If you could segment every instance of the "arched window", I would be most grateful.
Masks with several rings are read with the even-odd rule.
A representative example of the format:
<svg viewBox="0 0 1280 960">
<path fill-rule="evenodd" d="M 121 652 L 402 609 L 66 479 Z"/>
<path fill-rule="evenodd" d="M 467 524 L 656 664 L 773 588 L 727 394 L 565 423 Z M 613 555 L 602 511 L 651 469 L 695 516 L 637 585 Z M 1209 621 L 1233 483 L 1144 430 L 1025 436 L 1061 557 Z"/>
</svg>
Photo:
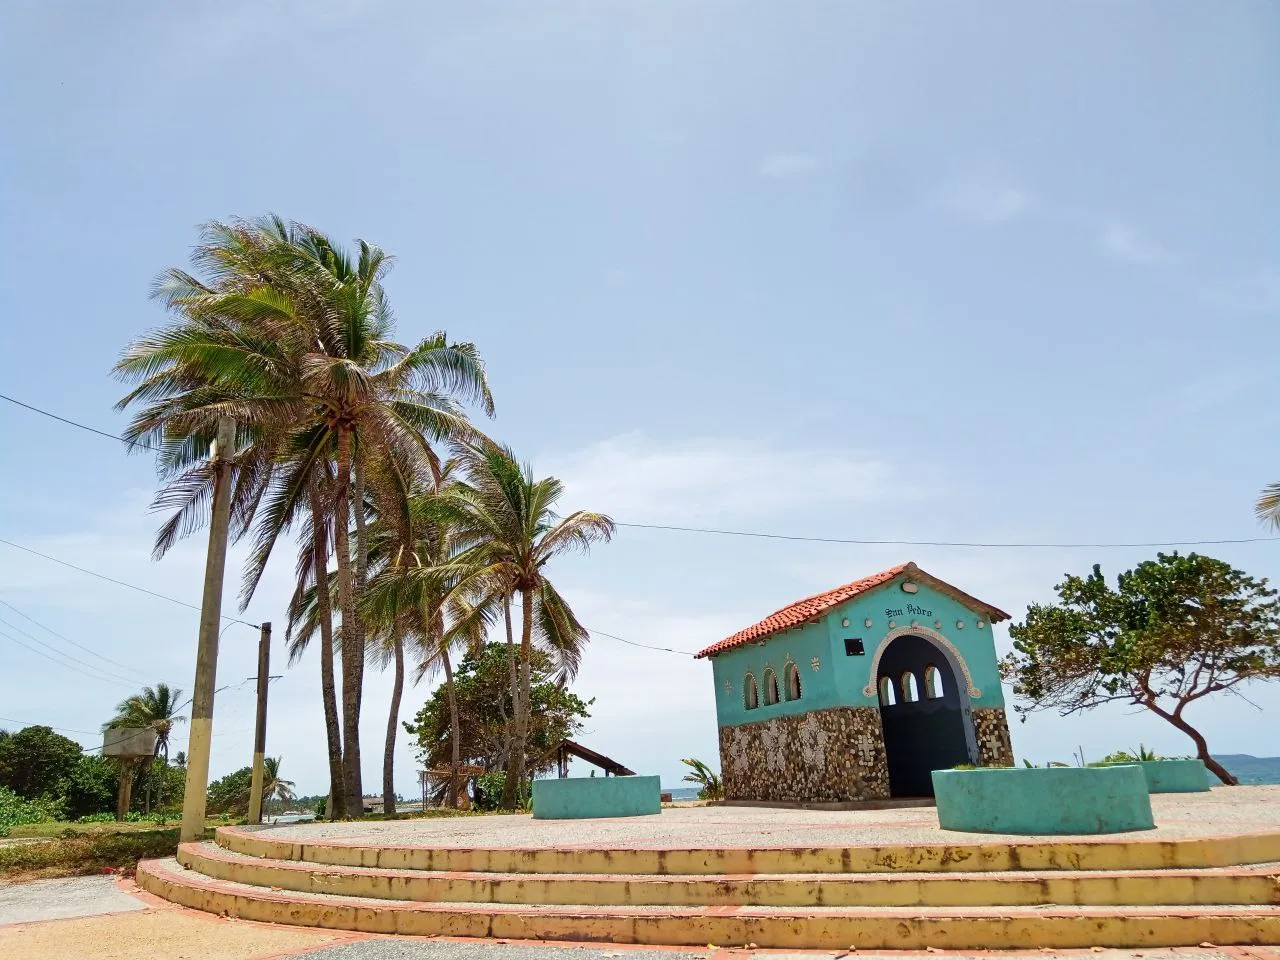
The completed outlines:
<svg viewBox="0 0 1280 960">
<path fill-rule="evenodd" d="M 763 681 L 764 687 L 764 701 L 765 705 L 773 705 L 778 703 L 779 699 L 779 689 L 776 675 L 772 669 L 767 669 L 764 675 Z"/>
<path fill-rule="evenodd" d="M 880 678 L 879 685 L 879 697 L 881 705 L 896 705 L 896 698 L 894 686 L 891 678 L 886 676 Z"/>
<path fill-rule="evenodd" d="M 935 665 L 931 664 L 926 666 L 924 675 L 925 681 L 925 694 L 928 699 L 941 699 L 944 695 L 944 691 L 942 677 L 941 673 Z"/>
<path fill-rule="evenodd" d="M 790 702 L 801 698 L 801 684 L 799 671 L 795 663 L 788 663 L 784 671 L 784 675 L 786 698 Z"/>
<path fill-rule="evenodd" d="M 747 673 L 744 683 L 744 706 L 746 710 L 752 710 L 758 708 L 758 692 L 756 680 L 752 674 Z"/>
<path fill-rule="evenodd" d="M 904 703 L 910 703 L 919 701 L 919 694 L 917 682 L 914 674 L 909 671 L 906 671 L 902 674 L 901 681 Z"/>
</svg>

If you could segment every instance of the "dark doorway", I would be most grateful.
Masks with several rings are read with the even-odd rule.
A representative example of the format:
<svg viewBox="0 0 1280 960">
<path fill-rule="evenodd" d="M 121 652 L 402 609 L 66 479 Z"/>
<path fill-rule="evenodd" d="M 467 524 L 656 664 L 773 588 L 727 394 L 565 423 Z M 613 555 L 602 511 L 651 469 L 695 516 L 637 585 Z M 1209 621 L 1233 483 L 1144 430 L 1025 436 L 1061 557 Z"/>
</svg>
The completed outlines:
<svg viewBox="0 0 1280 960">
<path fill-rule="evenodd" d="M 931 771 L 972 762 L 967 726 L 971 723 L 954 670 L 939 648 L 921 636 L 902 636 L 892 641 L 882 655 L 878 669 L 877 682 L 891 793 L 895 797 L 933 796 Z"/>
</svg>

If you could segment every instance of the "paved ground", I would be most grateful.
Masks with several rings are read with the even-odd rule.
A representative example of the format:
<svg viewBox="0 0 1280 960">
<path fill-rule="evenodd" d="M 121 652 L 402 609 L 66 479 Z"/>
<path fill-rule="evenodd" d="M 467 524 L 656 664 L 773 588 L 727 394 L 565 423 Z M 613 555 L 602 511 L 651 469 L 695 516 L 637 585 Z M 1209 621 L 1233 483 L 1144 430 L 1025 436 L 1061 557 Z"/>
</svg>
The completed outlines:
<svg viewBox="0 0 1280 960">
<path fill-rule="evenodd" d="M 15 884 L 0 884 L 0 925 L 114 913 L 146 909 L 144 903 L 120 888 L 114 876 L 92 876 L 45 880 Z"/>
<path fill-rule="evenodd" d="M 269 828 L 272 838 L 406 846 L 524 848 L 696 848 L 710 845 L 753 848 L 958 843 L 1023 842 L 1056 839 L 1082 840 L 1169 839 L 1273 831 L 1280 827 L 1280 785 L 1224 788 L 1196 794 L 1162 794 L 1151 797 L 1157 826 L 1155 830 L 1085 838 L 1008 836 L 940 830 L 934 807 L 857 811 L 822 811 L 740 807 L 691 807 L 667 809 L 655 816 L 577 821 L 536 821 L 528 816 L 497 816 L 380 822 L 296 824 Z"/>
</svg>

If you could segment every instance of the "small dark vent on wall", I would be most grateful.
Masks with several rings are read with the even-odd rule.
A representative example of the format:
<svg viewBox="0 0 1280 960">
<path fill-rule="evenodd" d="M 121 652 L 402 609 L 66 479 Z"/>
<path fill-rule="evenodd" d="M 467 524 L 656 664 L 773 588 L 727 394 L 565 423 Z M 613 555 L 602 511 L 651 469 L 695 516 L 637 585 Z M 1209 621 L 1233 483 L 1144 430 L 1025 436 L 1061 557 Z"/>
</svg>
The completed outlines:
<svg viewBox="0 0 1280 960">
<path fill-rule="evenodd" d="M 844 645 L 846 656 L 860 656 L 865 654 L 863 641 L 861 638 L 844 638 Z"/>
</svg>

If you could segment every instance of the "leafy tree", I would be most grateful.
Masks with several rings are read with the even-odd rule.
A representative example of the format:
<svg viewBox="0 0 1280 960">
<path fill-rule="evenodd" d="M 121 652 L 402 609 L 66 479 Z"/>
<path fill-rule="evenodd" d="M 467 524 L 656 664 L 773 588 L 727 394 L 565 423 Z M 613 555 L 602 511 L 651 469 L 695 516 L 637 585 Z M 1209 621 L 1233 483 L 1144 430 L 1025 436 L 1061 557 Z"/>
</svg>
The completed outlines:
<svg viewBox="0 0 1280 960">
<path fill-rule="evenodd" d="M 461 762 L 482 765 L 494 771 L 503 764 L 509 747 L 508 728 L 512 715 L 507 652 L 503 643 L 487 643 L 474 655 L 465 657 L 456 670 L 453 683 L 459 717 Z M 532 706 L 531 725 L 526 742 L 525 768 L 532 776 L 550 769 L 555 762 L 548 752 L 561 740 L 578 732 L 594 700 L 585 701 L 555 681 L 550 657 L 535 648 L 532 655 L 530 693 Z M 447 690 L 438 687 L 405 729 L 417 739 L 418 753 L 424 765 L 430 768 L 448 767 L 452 761 L 451 724 Z"/>
<path fill-rule="evenodd" d="M 81 759 L 82 749 L 78 743 L 57 733 L 48 726 L 29 726 L 0 741 L 0 784 L 8 787 L 21 796 L 30 800 L 42 797 L 57 797 L 62 794 L 64 785 L 71 776 Z"/>
<path fill-rule="evenodd" d="M 142 691 L 123 700 L 117 705 L 115 717 L 104 725 L 104 729 L 112 727 L 129 727 L 153 730 L 156 734 L 154 757 L 162 756 L 168 760 L 170 735 L 175 724 L 186 722 L 186 717 L 180 714 L 182 691 L 161 682 L 154 687 L 145 686 Z"/>
<path fill-rule="evenodd" d="M 1010 628 L 1015 650 L 1002 664 L 1003 673 L 1013 682 L 1020 712 L 1054 708 L 1064 716 L 1114 701 L 1128 702 L 1149 710 L 1185 733 L 1195 743 L 1197 756 L 1226 784 L 1235 783 L 1234 777 L 1211 756 L 1204 736 L 1186 719 L 1188 706 L 1205 697 L 1248 681 L 1280 678 L 1280 601 L 1265 579 L 1258 580 L 1222 561 L 1193 553 L 1183 557 L 1176 553 L 1157 556 L 1118 576 L 1115 589 L 1108 585 L 1098 564 L 1087 577 L 1069 576 L 1057 586 L 1058 604 L 1030 606 L 1025 621 Z"/>
<path fill-rule="evenodd" d="M 700 787 L 698 798 L 704 800 L 724 800 L 724 794 L 723 786 L 720 776 L 702 761 L 692 758 L 681 759 L 682 763 L 691 768 L 691 772 L 683 776 L 683 781 L 696 784 Z"/>
<path fill-rule="evenodd" d="M 95 753 L 82 755 L 63 786 L 69 819 L 78 819 L 85 816 L 101 813 L 115 813 L 120 771 L 120 765 Z"/>
<path fill-rule="evenodd" d="M 224 814 L 244 816 L 247 812 L 252 780 L 252 767 L 246 766 L 210 783 L 208 790 L 206 806 L 210 814 Z"/>
</svg>

